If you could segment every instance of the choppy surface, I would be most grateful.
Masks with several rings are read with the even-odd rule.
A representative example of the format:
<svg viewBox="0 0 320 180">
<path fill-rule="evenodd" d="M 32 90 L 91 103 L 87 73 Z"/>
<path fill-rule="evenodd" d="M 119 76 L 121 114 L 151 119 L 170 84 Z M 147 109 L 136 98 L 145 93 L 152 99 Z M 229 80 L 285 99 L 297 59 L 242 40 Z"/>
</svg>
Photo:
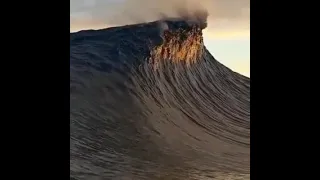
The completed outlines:
<svg viewBox="0 0 320 180">
<path fill-rule="evenodd" d="M 161 42 L 159 27 L 154 23 L 145 24 L 74 33 L 70 34 L 70 123 L 71 129 L 70 152 L 70 173 L 72 178 L 77 179 L 243 179 L 249 179 L 250 159 L 250 79 L 232 71 L 215 60 L 206 49 L 199 60 L 191 66 L 180 63 L 161 62 L 156 68 L 146 60 L 150 52 L 150 45 Z"/>
</svg>

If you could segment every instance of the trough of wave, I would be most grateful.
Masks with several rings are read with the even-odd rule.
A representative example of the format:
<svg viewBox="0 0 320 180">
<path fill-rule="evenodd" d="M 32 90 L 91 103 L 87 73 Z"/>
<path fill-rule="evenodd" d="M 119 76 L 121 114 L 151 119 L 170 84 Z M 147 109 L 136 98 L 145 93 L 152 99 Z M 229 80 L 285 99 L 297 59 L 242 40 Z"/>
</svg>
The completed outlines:
<svg viewBox="0 0 320 180">
<path fill-rule="evenodd" d="M 248 179 L 250 166 L 250 79 L 232 71 L 214 59 L 203 44 L 202 29 L 206 26 L 184 19 L 168 19 L 160 21 L 98 30 L 88 30 L 70 34 L 70 124 L 71 128 L 70 153 L 70 173 L 72 179 L 208 179 Z"/>
</svg>

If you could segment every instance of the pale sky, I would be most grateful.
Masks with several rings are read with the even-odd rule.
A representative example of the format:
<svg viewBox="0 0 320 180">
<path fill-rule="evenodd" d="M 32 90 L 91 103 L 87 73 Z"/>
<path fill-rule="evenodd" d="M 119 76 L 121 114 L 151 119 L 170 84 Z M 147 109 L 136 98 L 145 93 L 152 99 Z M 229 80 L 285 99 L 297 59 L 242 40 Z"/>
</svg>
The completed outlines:
<svg viewBox="0 0 320 180">
<path fill-rule="evenodd" d="M 250 0 L 70 0 L 70 31 L 73 32 L 86 29 L 99 29 L 109 27 L 157 20 L 160 13 L 168 15 L 174 15 L 176 7 L 184 6 L 184 8 L 191 10 L 197 7 L 207 9 L 209 13 L 208 22 L 208 26 L 204 31 L 204 41 L 211 54 L 220 62 L 235 71 L 250 78 Z"/>
</svg>

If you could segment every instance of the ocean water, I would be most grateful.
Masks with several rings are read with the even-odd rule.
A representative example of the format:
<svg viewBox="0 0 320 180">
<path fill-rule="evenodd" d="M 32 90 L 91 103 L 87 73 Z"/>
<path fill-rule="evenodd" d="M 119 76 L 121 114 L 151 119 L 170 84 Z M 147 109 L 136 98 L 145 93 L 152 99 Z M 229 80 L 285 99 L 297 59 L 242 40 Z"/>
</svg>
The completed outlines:
<svg viewBox="0 0 320 180">
<path fill-rule="evenodd" d="M 250 179 L 250 79 L 234 72 L 217 61 L 204 46 L 201 54 L 191 66 L 182 62 L 169 61 L 165 59 L 159 60 L 156 67 L 148 59 L 153 46 L 163 43 L 163 38 L 157 22 L 148 23 L 97 30 L 88 30 L 70 34 L 70 124 L 71 128 L 70 145 L 70 179 L 135 179 L 139 180 L 150 179 Z"/>
</svg>

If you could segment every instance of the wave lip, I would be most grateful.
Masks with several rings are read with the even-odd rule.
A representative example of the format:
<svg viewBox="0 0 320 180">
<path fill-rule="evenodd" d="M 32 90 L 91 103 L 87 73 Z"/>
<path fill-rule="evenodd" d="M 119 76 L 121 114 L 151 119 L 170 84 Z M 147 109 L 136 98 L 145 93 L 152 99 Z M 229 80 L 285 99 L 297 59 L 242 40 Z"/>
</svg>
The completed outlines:
<svg viewBox="0 0 320 180">
<path fill-rule="evenodd" d="M 150 59 L 155 63 L 162 60 L 169 60 L 173 62 L 179 62 L 184 61 L 188 65 L 189 65 L 195 62 L 202 56 L 203 48 L 203 39 L 201 29 L 197 26 L 193 25 L 188 29 L 183 29 L 181 28 L 177 30 L 173 31 L 169 30 L 165 30 L 163 34 L 163 43 L 162 43 L 151 50 L 151 55 Z"/>
</svg>

